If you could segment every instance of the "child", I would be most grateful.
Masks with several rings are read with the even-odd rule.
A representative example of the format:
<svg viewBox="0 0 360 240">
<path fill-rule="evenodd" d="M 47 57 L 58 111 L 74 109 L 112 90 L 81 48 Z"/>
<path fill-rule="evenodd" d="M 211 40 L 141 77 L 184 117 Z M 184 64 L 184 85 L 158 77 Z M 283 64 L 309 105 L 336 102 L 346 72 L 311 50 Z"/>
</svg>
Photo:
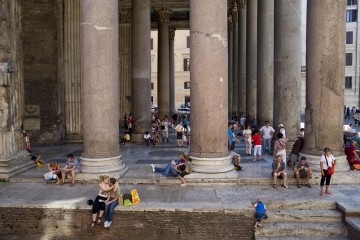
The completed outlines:
<svg viewBox="0 0 360 240">
<path fill-rule="evenodd" d="M 256 227 L 262 227 L 262 223 L 269 217 L 266 214 L 266 208 L 265 204 L 260 200 L 262 200 L 261 198 L 257 198 L 257 203 L 251 207 L 256 209 L 255 215 L 256 219 L 256 222 L 253 229 L 254 231 L 258 228 Z"/>
</svg>

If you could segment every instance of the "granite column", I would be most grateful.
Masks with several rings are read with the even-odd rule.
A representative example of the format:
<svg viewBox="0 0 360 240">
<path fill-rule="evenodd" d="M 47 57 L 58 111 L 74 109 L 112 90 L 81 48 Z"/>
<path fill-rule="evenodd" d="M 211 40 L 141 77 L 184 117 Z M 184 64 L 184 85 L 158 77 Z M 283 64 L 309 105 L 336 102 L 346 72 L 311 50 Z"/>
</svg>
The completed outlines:
<svg viewBox="0 0 360 240">
<path fill-rule="evenodd" d="M 228 42 L 227 37 L 227 0 L 192 0 L 190 3 L 190 27 L 191 67 L 197 71 L 191 71 L 192 90 L 191 123 L 192 127 L 190 149 L 189 154 L 192 159 L 192 164 L 194 173 L 190 177 L 204 178 L 209 177 L 217 177 L 226 178 L 233 174 L 233 165 L 231 164 L 228 150 L 227 129 L 228 99 L 228 86 L 227 69 L 228 65 L 227 46 Z M 204 119 L 212 119 L 212 121 L 204 121 Z M 209 109 L 216 109 L 216 111 L 209 111 Z"/>
<path fill-rule="evenodd" d="M 133 139 L 137 141 L 143 141 L 143 134 L 151 129 L 151 51 L 150 40 L 151 36 L 150 15 L 150 2 L 146 0 L 134 0 L 132 3 L 132 33 L 131 37 L 132 41 L 131 58 L 131 75 L 132 97 L 132 110 L 134 123 L 133 124 L 134 131 L 133 135 Z"/>
<path fill-rule="evenodd" d="M 273 73 L 274 65 L 274 0 L 258 0 L 258 43 L 257 72 L 258 70 L 257 79 L 257 113 L 258 121 L 261 125 L 267 120 L 273 123 L 274 89 L 274 71 Z"/>
<path fill-rule="evenodd" d="M 175 55 L 174 48 L 175 28 L 171 28 L 169 31 L 169 98 L 170 112 L 171 114 L 175 113 L 176 109 L 175 108 L 175 65 L 174 53 Z"/>
<path fill-rule="evenodd" d="M 313 168 L 313 171 L 320 171 L 319 165 L 321 156 L 325 147 L 329 147 L 337 160 L 335 169 L 335 174 L 332 183 L 340 183 L 347 177 L 352 178 L 351 173 L 343 173 L 350 169 L 343 151 L 343 116 L 345 60 L 345 19 L 346 1 L 326 0 L 322 1 L 308 1 L 307 6 L 307 30 L 306 40 L 307 44 L 306 59 L 307 72 L 305 120 L 305 141 L 302 155 L 307 157 L 308 161 Z M 350 182 L 356 182 L 354 177 Z"/>
<path fill-rule="evenodd" d="M 121 177 L 127 169 L 121 159 L 119 144 L 119 91 L 118 86 L 119 70 L 119 56 L 118 5 L 118 0 L 104 0 L 92 1 L 82 0 L 81 5 L 81 48 L 83 92 L 83 103 L 84 151 L 80 159 L 81 171 L 91 178 L 96 178 L 96 174 L 110 173 L 115 177 Z"/>
<path fill-rule="evenodd" d="M 170 9 L 167 8 L 155 9 L 158 19 L 158 115 L 161 120 L 165 115 L 169 115 L 170 106 L 169 91 L 169 24 L 170 16 L 172 12 Z"/>
<path fill-rule="evenodd" d="M 283 124 L 286 131 L 286 136 L 289 140 L 286 150 L 291 150 L 292 145 L 296 138 L 300 128 L 300 106 L 301 100 L 300 96 L 301 86 L 301 28 L 301 0 L 295 0 L 291 1 L 283 0 L 277 0 L 274 7 L 275 15 L 275 20 L 274 33 L 275 37 L 274 44 L 274 126 L 275 130 L 279 130 L 278 125 Z"/>
<path fill-rule="evenodd" d="M 238 88 L 239 83 L 238 74 L 239 70 L 238 67 L 239 53 L 238 48 L 239 44 L 238 39 L 238 11 L 237 4 L 236 0 L 233 1 L 233 6 L 231 10 L 232 19 L 233 33 L 232 37 L 233 41 L 232 51 L 233 57 L 233 61 L 232 65 L 236 67 L 232 67 L 232 79 L 233 83 L 232 90 L 233 95 L 232 100 L 232 113 L 237 113 L 238 111 L 238 101 L 239 97 Z"/>
<path fill-rule="evenodd" d="M 232 17 L 228 17 L 228 114 L 230 119 L 232 115 L 232 111 L 233 91 L 233 66 L 233 36 Z"/>
<path fill-rule="evenodd" d="M 258 0 L 249 0 L 247 3 L 247 14 L 246 37 L 246 47 L 247 45 L 246 52 L 246 115 L 248 121 L 257 116 L 257 111 L 257 12 Z"/>
<path fill-rule="evenodd" d="M 238 35 L 239 46 L 238 47 L 239 52 L 238 71 L 238 76 L 239 80 L 238 87 L 238 110 L 239 114 L 246 114 L 246 20 L 247 16 L 246 11 L 247 0 L 239 0 L 238 9 L 239 26 Z"/>
</svg>

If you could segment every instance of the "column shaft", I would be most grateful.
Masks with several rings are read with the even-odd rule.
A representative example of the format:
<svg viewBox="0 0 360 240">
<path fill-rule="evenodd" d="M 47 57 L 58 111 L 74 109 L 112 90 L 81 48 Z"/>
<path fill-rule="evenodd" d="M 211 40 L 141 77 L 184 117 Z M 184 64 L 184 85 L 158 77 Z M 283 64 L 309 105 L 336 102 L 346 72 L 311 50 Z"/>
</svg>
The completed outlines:
<svg viewBox="0 0 360 240">
<path fill-rule="evenodd" d="M 163 9 L 157 9 L 156 11 L 158 18 L 158 114 L 161 119 L 165 115 L 169 115 L 170 106 L 169 103 L 170 99 L 169 98 L 169 24 L 170 14 L 172 13 L 170 9 L 166 9 L 162 8 Z"/>
<path fill-rule="evenodd" d="M 233 94 L 233 32 L 232 21 L 232 17 L 228 17 L 228 109 L 229 117 L 231 117 L 232 110 Z"/>
<path fill-rule="evenodd" d="M 192 0 L 190 3 L 191 67 L 196 71 L 191 71 L 192 91 L 191 139 L 190 154 L 192 158 L 193 170 L 199 173 L 219 173 L 231 171 L 233 168 L 229 156 L 227 141 L 227 115 L 228 111 L 227 98 L 228 89 L 227 68 L 228 63 L 227 48 L 227 0 L 215 0 L 211 1 L 201 0 Z M 212 119 L 212 121 L 204 121 L 204 119 Z M 209 109 L 216 109 L 216 111 L 209 111 Z"/>
<path fill-rule="evenodd" d="M 82 172 L 86 173 L 123 172 L 125 167 L 121 160 L 119 145 L 119 100 L 118 77 L 119 60 L 118 49 L 119 45 L 118 22 L 118 0 L 105 0 L 91 1 L 83 0 L 81 3 L 81 38 L 83 89 L 83 114 L 84 136 L 84 151 L 82 155 L 80 163 Z"/>
<path fill-rule="evenodd" d="M 175 30 L 173 27 L 169 32 L 169 100 L 170 114 L 175 113 L 176 109 L 175 108 L 175 68 L 174 54 L 175 54 L 174 50 L 174 46 Z"/>
<path fill-rule="evenodd" d="M 247 20 L 246 31 L 247 29 L 246 38 L 247 51 L 246 54 L 246 111 L 247 119 L 249 120 L 256 116 L 257 112 L 257 12 L 258 0 L 249 0 L 247 4 Z"/>
<path fill-rule="evenodd" d="M 273 120 L 274 90 L 274 71 L 273 73 L 274 65 L 274 0 L 258 0 L 258 46 L 257 69 L 258 73 L 257 78 L 257 113 L 258 121 L 261 125 L 268 119 L 272 124 Z M 294 49 L 297 51 L 299 49 Z"/>
<path fill-rule="evenodd" d="M 238 39 L 239 43 L 238 50 L 239 50 L 238 73 L 239 82 L 238 85 L 238 107 L 239 107 L 238 111 L 241 115 L 246 113 L 246 34 L 246 20 L 247 16 L 246 11 L 246 5 L 247 1 L 245 0 L 240 0 L 238 5 L 239 13 Z"/>
<path fill-rule="evenodd" d="M 233 47 L 232 45 L 233 51 L 232 49 L 233 57 L 233 61 L 232 65 L 236 67 L 232 68 L 233 72 L 232 73 L 232 79 L 233 83 L 232 90 L 233 95 L 232 104 L 232 113 L 237 113 L 238 111 L 239 95 L 238 89 L 239 83 L 238 74 L 239 70 L 238 66 L 239 54 L 238 48 L 239 44 L 238 37 L 238 10 L 236 0 L 234 0 L 233 3 L 233 7 L 231 11 L 232 16 L 233 34 L 232 36 L 233 40 Z"/>
<path fill-rule="evenodd" d="M 286 0 L 277 0 L 275 3 L 275 27 L 274 56 L 274 126 L 277 130 L 277 126 L 282 123 L 286 131 L 286 137 L 293 142 L 295 140 L 300 128 L 300 105 L 301 101 L 300 97 L 301 83 L 301 35 L 301 17 L 300 13 L 301 9 L 301 0 L 295 0 L 290 2 Z"/>
<path fill-rule="evenodd" d="M 150 23 L 150 2 L 145 0 L 133 0 L 132 17 L 132 52 L 131 50 L 132 58 L 132 108 L 134 123 L 134 136 L 136 140 L 143 141 L 143 134 L 151 129 L 151 68 Z"/>
</svg>

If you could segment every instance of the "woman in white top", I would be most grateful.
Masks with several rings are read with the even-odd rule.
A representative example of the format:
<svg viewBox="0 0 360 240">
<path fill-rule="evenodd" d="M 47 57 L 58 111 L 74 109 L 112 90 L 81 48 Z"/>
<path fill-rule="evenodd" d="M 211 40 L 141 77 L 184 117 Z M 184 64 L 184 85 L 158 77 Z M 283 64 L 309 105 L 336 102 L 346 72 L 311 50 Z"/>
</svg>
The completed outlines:
<svg viewBox="0 0 360 240">
<path fill-rule="evenodd" d="M 245 146 L 246 153 L 249 157 L 251 154 L 251 150 L 252 146 L 251 141 L 251 136 L 252 132 L 250 126 L 251 125 L 246 125 L 245 129 L 243 131 L 243 137 L 246 147 Z"/>
<path fill-rule="evenodd" d="M 325 194 L 327 194 L 331 195 L 331 192 L 328 191 L 329 186 L 331 178 L 331 175 L 328 174 L 328 167 L 334 167 L 336 163 L 336 159 L 335 158 L 331 153 L 331 152 L 330 148 L 326 147 L 324 150 L 324 154 L 321 156 L 320 165 L 321 174 L 320 191 L 320 195 L 323 196 L 323 188 L 325 180 L 326 180 L 326 187 Z"/>
</svg>

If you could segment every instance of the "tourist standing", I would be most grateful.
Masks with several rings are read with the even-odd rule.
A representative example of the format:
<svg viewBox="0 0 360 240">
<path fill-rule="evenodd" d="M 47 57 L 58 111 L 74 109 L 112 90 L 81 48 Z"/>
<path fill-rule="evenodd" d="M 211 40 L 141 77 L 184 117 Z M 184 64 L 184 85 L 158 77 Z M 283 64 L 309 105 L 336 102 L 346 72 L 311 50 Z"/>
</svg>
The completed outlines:
<svg viewBox="0 0 360 240">
<path fill-rule="evenodd" d="M 299 154 L 301 151 L 303 147 L 304 143 L 304 139 L 303 134 L 299 133 L 296 140 L 293 145 L 291 152 L 291 158 L 290 156 L 291 162 L 291 169 L 294 169 L 294 165 L 298 160 Z"/>
<path fill-rule="evenodd" d="M 284 162 L 286 165 L 286 152 L 285 147 L 288 140 L 288 139 L 284 137 L 282 133 L 278 133 L 277 136 L 278 139 L 275 141 L 274 148 L 274 158 L 277 155 L 281 155 Z"/>
<path fill-rule="evenodd" d="M 263 139 L 263 151 L 266 155 L 267 152 L 270 156 L 271 154 L 271 143 L 272 137 L 275 131 L 270 125 L 269 123 L 270 123 L 269 121 L 265 121 L 265 125 L 260 128 L 260 132 L 262 133 Z"/>
<path fill-rule="evenodd" d="M 251 136 L 252 132 L 250 126 L 251 125 L 245 125 L 245 129 L 243 131 L 243 137 L 245 144 L 245 150 L 247 155 L 250 156 L 251 154 Z"/>
<path fill-rule="evenodd" d="M 331 192 L 329 192 L 329 187 L 332 175 L 328 173 L 329 167 L 335 167 L 336 163 L 336 159 L 335 158 L 331 153 L 331 152 L 330 148 L 326 147 L 324 150 L 324 154 L 321 156 L 320 163 L 321 176 L 320 187 L 320 196 L 323 196 L 323 187 L 326 180 L 326 187 L 325 194 L 331 195 Z"/>
<path fill-rule="evenodd" d="M 169 142 L 169 138 L 168 136 L 169 132 L 168 134 L 169 128 L 169 124 L 170 124 L 167 118 L 167 115 L 164 116 L 166 117 L 164 117 L 162 122 L 161 125 L 162 132 L 163 142 L 165 142 L 165 138 L 168 144 Z"/>
<path fill-rule="evenodd" d="M 254 157 L 253 161 L 256 161 L 256 157 L 257 155 L 259 156 L 259 160 L 261 160 L 262 145 L 261 144 L 261 138 L 260 134 L 259 134 L 257 129 L 254 130 L 254 131 L 251 139 L 254 146 L 253 149 L 254 147 Z"/>
</svg>

